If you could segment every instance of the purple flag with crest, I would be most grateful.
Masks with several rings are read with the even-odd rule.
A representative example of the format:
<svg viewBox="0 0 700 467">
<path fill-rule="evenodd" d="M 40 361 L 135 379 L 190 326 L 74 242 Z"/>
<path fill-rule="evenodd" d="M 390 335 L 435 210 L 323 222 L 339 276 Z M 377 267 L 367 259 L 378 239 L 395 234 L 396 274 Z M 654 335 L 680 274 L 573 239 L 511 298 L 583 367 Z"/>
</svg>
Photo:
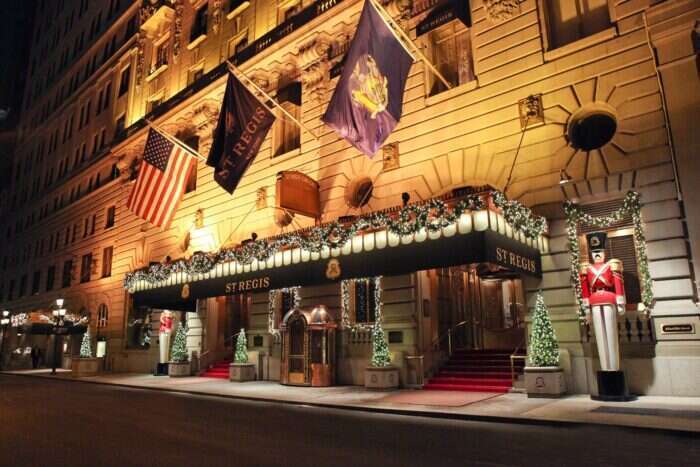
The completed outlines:
<svg viewBox="0 0 700 467">
<path fill-rule="evenodd" d="M 413 58 L 398 40 L 370 1 L 366 0 L 361 15 L 356 32 L 346 56 L 343 70 L 331 100 L 322 120 L 355 147 L 371 158 L 382 145 L 398 123 L 402 113 L 403 94 L 408 73 L 413 62 Z"/>
</svg>

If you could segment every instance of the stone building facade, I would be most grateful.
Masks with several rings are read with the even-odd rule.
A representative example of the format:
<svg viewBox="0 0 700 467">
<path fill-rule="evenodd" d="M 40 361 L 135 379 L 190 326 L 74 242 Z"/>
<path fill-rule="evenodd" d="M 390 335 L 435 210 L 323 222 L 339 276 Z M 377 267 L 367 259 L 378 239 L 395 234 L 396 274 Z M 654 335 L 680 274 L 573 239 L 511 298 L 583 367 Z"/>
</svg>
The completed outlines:
<svg viewBox="0 0 700 467">
<path fill-rule="evenodd" d="M 468 187 L 491 186 L 548 218 L 548 237 L 536 245 L 541 254 L 542 277 L 519 276 L 508 297 L 524 328 L 537 291 L 542 289 L 560 342 L 568 388 L 575 393 L 595 393 L 596 354 L 593 333 L 579 322 L 569 274 L 570 261 L 562 202 L 573 199 L 596 216 L 616 210 L 628 189 L 639 191 L 655 301 L 648 316 L 631 306 L 620 323 L 623 363 L 632 391 L 641 394 L 698 395 L 700 369 L 699 316 L 696 278 L 700 231 L 692 180 L 699 172 L 694 156 L 698 108 L 697 33 L 700 5 L 697 1 L 601 0 L 586 2 L 586 13 L 564 0 L 466 0 L 453 10 L 440 0 L 391 0 L 384 6 L 453 85 L 447 90 L 420 61 L 412 66 L 405 89 L 402 119 L 377 157 L 366 158 L 320 121 L 332 94 L 362 6 L 357 0 L 161 0 L 93 2 L 40 2 L 10 197 L 2 201 L 6 240 L 2 246 L 2 303 L 15 314 L 48 309 L 56 296 L 64 297 L 71 312 L 89 314 L 99 337 L 107 342 L 106 366 L 109 371 L 151 371 L 158 358 L 156 346 L 144 344 L 157 338 L 158 307 L 136 310 L 123 283 L 126 274 L 155 263 L 240 244 L 255 232 L 261 239 L 336 219 L 401 206 L 403 192 L 413 201 L 428 200 Z M 155 228 L 126 209 L 150 121 L 207 156 L 224 92 L 228 58 L 312 131 L 307 132 L 279 118 L 232 196 L 217 186 L 211 168 L 201 161 L 169 229 Z M 442 358 L 436 344 L 456 320 L 440 324 L 440 306 L 453 299 L 451 288 L 442 289 L 440 277 L 464 273 L 439 266 L 383 278 L 384 327 L 397 338 L 389 343 L 406 384 L 434 371 Z M 203 369 L 231 351 L 233 326 L 246 326 L 260 378 L 278 379 L 281 348 L 267 328 L 273 293 L 262 291 L 197 300 L 196 308 L 180 315 L 189 322 L 189 342 L 196 363 Z M 297 215 L 290 225 L 275 210 L 277 174 L 296 170 L 318 182 L 322 209 L 320 220 Z M 361 385 L 371 346 L 368 333 L 342 331 L 337 346 L 337 382 Z M 300 288 L 301 307 L 323 304 L 340 320 L 341 288 L 337 282 Z M 577 147 L 572 128 L 591 115 L 603 115 L 611 137 L 601 147 Z M 635 261 L 628 223 L 612 230 L 618 254 Z M 358 192 L 371 181 L 371 193 L 357 203 Z M 523 341 L 500 341 L 510 349 L 528 346 Z M 10 335 L 8 348 L 27 338 Z M 474 347 L 487 347 L 483 331 Z M 418 370 L 413 358 L 424 356 Z"/>
</svg>

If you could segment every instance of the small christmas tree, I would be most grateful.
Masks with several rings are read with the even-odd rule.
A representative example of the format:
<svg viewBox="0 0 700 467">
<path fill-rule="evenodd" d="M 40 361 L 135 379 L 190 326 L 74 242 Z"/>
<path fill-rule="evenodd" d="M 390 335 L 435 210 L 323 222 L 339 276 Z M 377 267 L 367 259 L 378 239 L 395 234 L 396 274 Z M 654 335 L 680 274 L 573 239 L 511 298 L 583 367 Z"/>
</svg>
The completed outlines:
<svg viewBox="0 0 700 467">
<path fill-rule="evenodd" d="M 378 316 L 372 328 L 373 345 L 372 350 L 371 366 L 376 367 L 384 367 L 389 366 L 391 359 L 388 346 L 381 323 L 381 320 Z"/>
<path fill-rule="evenodd" d="M 556 367 L 559 363 L 559 347 L 544 299 L 541 290 L 537 296 L 535 308 L 532 319 L 532 328 L 528 355 L 529 359 L 529 365 L 535 367 Z"/>
<path fill-rule="evenodd" d="M 90 334 L 88 329 L 83 336 L 81 344 L 80 353 L 80 358 L 92 358 L 91 339 Z"/>
<path fill-rule="evenodd" d="M 238 335 L 236 343 L 236 348 L 234 358 L 234 363 L 242 364 L 243 363 L 248 363 L 247 344 L 247 340 L 246 335 L 244 329 L 242 329 Z"/>
<path fill-rule="evenodd" d="M 174 362 L 180 363 L 188 361 L 188 353 L 186 345 L 186 331 L 185 326 L 181 323 L 179 323 L 175 336 L 171 352 L 172 360 Z"/>
</svg>

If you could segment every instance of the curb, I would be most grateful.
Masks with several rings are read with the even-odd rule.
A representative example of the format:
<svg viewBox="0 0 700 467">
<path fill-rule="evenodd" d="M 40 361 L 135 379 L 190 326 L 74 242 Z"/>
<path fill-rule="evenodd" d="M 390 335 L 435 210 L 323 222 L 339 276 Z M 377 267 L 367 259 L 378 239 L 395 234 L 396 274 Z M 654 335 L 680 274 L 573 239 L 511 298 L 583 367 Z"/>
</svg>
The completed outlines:
<svg viewBox="0 0 700 467">
<path fill-rule="evenodd" d="M 23 374 L 0 371 L 0 375 L 36 378 L 62 382 L 90 384 L 142 390 L 228 399 L 262 403 L 270 403 L 301 407 L 313 407 L 357 412 L 451 420 L 470 422 L 478 422 L 574 428 L 578 427 L 593 426 L 604 428 L 612 428 L 660 432 L 668 435 L 697 437 L 699 432 L 680 428 L 667 428 L 596 422 L 597 421 L 581 421 L 542 419 L 506 416 L 466 414 L 432 411 L 418 411 L 406 409 L 325 403 L 305 401 L 283 400 L 241 395 L 218 394 L 192 390 L 132 385 L 120 383 L 70 378 L 55 377 L 38 374 Z"/>
</svg>

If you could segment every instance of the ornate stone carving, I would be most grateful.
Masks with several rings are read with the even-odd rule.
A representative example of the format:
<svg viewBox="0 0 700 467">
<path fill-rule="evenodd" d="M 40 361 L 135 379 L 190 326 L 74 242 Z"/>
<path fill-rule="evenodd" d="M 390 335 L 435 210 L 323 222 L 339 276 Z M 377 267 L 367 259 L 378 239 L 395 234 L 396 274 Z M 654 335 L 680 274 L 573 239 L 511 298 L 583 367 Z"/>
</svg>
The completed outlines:
<svg viewBox="0 0 700 467">
<path fill-rule="evenodd" d="M 520 13 L 520 0 L 483 0 L 487 15 L 490 20 L 495 23 L 501 22 L 511 18 Z"/>
<path fill-rule="evenodd" d="M 212 19 L 212 29 L 215 34 L 218 34 L 220 30 L 222 21 L 222 0 L 214 0 L 213 4 Z"/>
<path fill-rule="evenodd" d="M 179 57 L 181 50 L 181 41 L 182 31 L 183 13 L 184 9 L 183 0 L 175 0 L 174 4 L 175 14 L 174 23 L 173 46 L 173 63 L 177 64 L 179 61 Z"/>
<path fill-rule="evenodd" d="M 319 33 L 312 39 L 299 47 L 296 61 L 298 67 L 301 71 L 300 77 L 302 84 L 312 101 L 322 102 L 327 90 L 327 86 L 330 80 L 330 65 L 328 61 L 329 52 L 332 41 L 330 36 L 325 33 Z"/>
<path fill-rule="evenodd" d="M 327 61 L 318 62 L 302 72 L 300 77 L 303 87 L 311 101 L 318 103 L 323 102 L 327 91 L 330 80 L 330 67 Z"/>
<path fill-rule="evenodd" d="M 137 34 L 137 49 L 135 81 L 137 86 L 141 86 L 144 77 L 145 61 L 145 37 L 141 32 Z"/>
<path fill-rule="evenodd" d="M 411 0 L 391 0 L 383 5 L 386 10 L 399 24 L 401 26 L 406 30 L 407 22 L 410 18 L 411 14 Z"/>
</svg>

